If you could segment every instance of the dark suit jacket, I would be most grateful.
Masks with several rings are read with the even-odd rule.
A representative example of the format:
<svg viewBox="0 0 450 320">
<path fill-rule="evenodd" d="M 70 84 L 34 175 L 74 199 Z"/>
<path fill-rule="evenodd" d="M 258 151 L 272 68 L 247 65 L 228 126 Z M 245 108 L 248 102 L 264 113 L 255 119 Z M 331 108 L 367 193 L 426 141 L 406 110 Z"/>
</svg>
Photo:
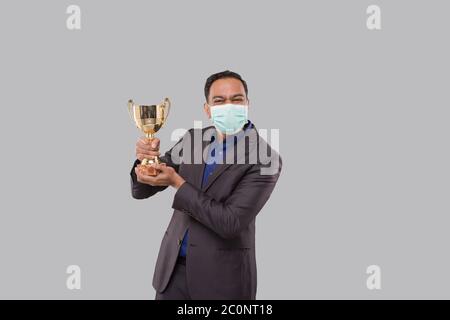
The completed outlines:
<svg viewBox="0 0 450 320">
<path fill-rule="evenodd" d="M 249 138 L 240 139 L 245 145 L 245 152 L 240 152 L 236 149 L 240 144 L 236 145 L 233 152 L 227 151 L 227 156 L 232 157 L 234 163 L 227 162 L 218 165 L 205 186 L 201 187 L 205 164 L 203 160 L 202 152 L 207 151 L 210 142 L 208 138 L 202 141 L 203 134 L 208 137 L 214 130 L 214 126 L 201 129 L 190 129 L 160 160 L 173 167 L 186 181 L 175 193 L 172 207 L 174 211 L 171 220 L 162 240 L 153 277 L 153 286 L 160 293 L 166 288 L 175 265 L 185 231 L 189 228 L 189 240 L 186 259 L 187 282 L 190 295 L 194 299 L 256 299 L 257 279 L 257 272 L 255 254 L 255 218 L 270 196 L 275 186 L 281 171 L 281 157 L 259 135 L 255 127 L 246 131 Z M 136 160 L 131 171 L 131 186 L 132 196 L 137 199 L 147 198 L 167 187 L 155 187 L 137 182 L 134 168 L 140 161 Z M 200 143 L 194 143 L 194 137 L 200 138 Z M 261 169 L 270 171 L 262 174 Z M 195 158 L 202 163 L 193 162 Z"/>
</svg>

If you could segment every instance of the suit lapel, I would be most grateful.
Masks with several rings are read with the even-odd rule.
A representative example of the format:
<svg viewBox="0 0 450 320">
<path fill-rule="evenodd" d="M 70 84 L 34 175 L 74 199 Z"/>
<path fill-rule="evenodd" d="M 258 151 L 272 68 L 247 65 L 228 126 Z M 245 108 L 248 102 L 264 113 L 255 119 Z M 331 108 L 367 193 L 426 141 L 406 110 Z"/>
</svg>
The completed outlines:
<svg viewBox="0 0 450 320">
<path fill-rule="evenodd" d="M 193 143 L 191 144 L 192 148 L 192 150 L 191 157 L 192 155 L 191 163 L 192 181 L 193 185 L 199 188 L 199 190 L 202 186 L 203 173 L 205 168 L 205 161 L 203 158 L 203 150 L 208 147 L 208 146 L 210 142 L 208 141 L 204 141 L 203 138 L 203 134 L 204 130 L 202 130 L 202 143 L 197 146 Z M 194 159 L 195 159 L 194 155 L 196 154 L 201 154 L 201 163 L 195 163 Z M 195 137 L 192 138 L 195 139 Z"/>
<path fill-rule="evenodd" d="M 193 152 L 192 155 L 196 152 L 202 152 L 201 164 L 191 164 L 192 168 L 192 180 L 193 184 L 204 192 L 209 188 L 220 175 L 230 167 L 232 166 L 233 162 L 226 161 L 222 164 L 216 164 L 216 167 L 213 173 L 208 179 L 206 185 L 202 186 L 203 175 L 206 164 L 205 165 L 205 160 L 203 157 L 203 152 L 209 148 L 210 141 L 206 140 L 205 142 L 203 139 L 203 132 L 208 129 L 215 128 L 213 127 L 207 127 L 202 130 L 202 139 L 201 150 L 193 144 L 192 143 L 192 148 Z M 245 157 L 248 157 L 249 149 L 253 149 L 256 146 L 250 146 L 250 148 L 245 148 Z M 249 130 L 255 130 L 256 136 L 257 134 L 256 127 Z"/>
<path fill-rule="evenodd" d="M 219 176 L 228 168 L 233 164 L 216 164 L 216 167 L 212 174 L 208 179 L 206 184 L 202 187 L 202 191 L 206 191 Z"/>
</svg>

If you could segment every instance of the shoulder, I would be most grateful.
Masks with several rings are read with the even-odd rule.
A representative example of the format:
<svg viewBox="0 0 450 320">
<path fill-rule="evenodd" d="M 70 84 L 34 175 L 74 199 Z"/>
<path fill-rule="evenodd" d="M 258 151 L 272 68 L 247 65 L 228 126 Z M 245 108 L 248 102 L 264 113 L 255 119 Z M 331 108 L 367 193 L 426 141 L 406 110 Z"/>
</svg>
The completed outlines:
<svg viewBox="0 0 450 320">
<path fill-rule="evenodd" d="M 271 134 L 270 130 L 262 129 L 258 130 L 254 125 L 249 129 L 245 131 L 245 139 L 245 148 L 247 148 L 246 161 L 251 164 L 254 164 L 254 169 L 258 169 L 262 174 L 273 175 L 279 175 L 282 167 L 282 159 L 279 152 L 279 145 L 278 134 L 274 135 Z M 269 135 L 271 138 L 271 145 L 267 140 Z"/>
<path fill-rule="evenodd" d="M 265 130 L 264 133 L 258 133 L 258 165 L 260 168 L 262 174 L 275 175 L 280 175 L 282 168 L 282 158 L 279 152 L 279 144 L 278 135 L 271 136 L 271 143 L 267 142 L 267 135 Z"/>
</svg>

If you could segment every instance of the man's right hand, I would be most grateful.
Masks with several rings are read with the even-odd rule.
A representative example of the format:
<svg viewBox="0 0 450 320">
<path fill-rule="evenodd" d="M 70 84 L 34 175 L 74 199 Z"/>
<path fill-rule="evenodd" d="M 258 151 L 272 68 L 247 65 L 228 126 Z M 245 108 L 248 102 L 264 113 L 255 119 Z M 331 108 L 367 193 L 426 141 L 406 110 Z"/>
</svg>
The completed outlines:
<svg viewBox="0 0 450 320">
<path fill-rule="evenodd" d="M 137 159 L 141 161 L 145 158 L 148 159 L 152 159 L 156 156 L 160 155 L 159 149 L 160 141 L 158 138 L 149 139 L 145 137 L 142 137 L 137 141 L 136 146 L 136 155 Z"/>
</svg>

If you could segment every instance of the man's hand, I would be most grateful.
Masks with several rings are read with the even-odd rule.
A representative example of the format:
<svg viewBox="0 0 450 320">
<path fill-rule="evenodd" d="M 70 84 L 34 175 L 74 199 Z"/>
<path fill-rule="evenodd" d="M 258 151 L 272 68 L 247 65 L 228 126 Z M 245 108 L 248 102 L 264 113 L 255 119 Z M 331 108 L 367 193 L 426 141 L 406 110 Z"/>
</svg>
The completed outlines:
<svg viewBox="0 0 450 320">
<path fill-rule="evenodd" d="M 185 181 L 173 168 L 164 164 L 152 164 L 156 169 L 160 171 L 157 176 L 151 176 L 145 175 L 141 173 L 138 167 L 135 168 L 135 172 L 137 177 L 137 181 L 141 183 L 148 184 L 152 186 L 171 186 L 177 189 L 182 185 Z"/>
<path fill-rule="evenodd" d="M 150 139 L 143 137 L 137 141 L 136 146 L 136 156 L 141 162 L 144 158 L 148 159 L 152 159 L 156 156 L 160 156 L 159 148 L 160 142 L 161 141 L 157 138 Z"/>
</svg>

